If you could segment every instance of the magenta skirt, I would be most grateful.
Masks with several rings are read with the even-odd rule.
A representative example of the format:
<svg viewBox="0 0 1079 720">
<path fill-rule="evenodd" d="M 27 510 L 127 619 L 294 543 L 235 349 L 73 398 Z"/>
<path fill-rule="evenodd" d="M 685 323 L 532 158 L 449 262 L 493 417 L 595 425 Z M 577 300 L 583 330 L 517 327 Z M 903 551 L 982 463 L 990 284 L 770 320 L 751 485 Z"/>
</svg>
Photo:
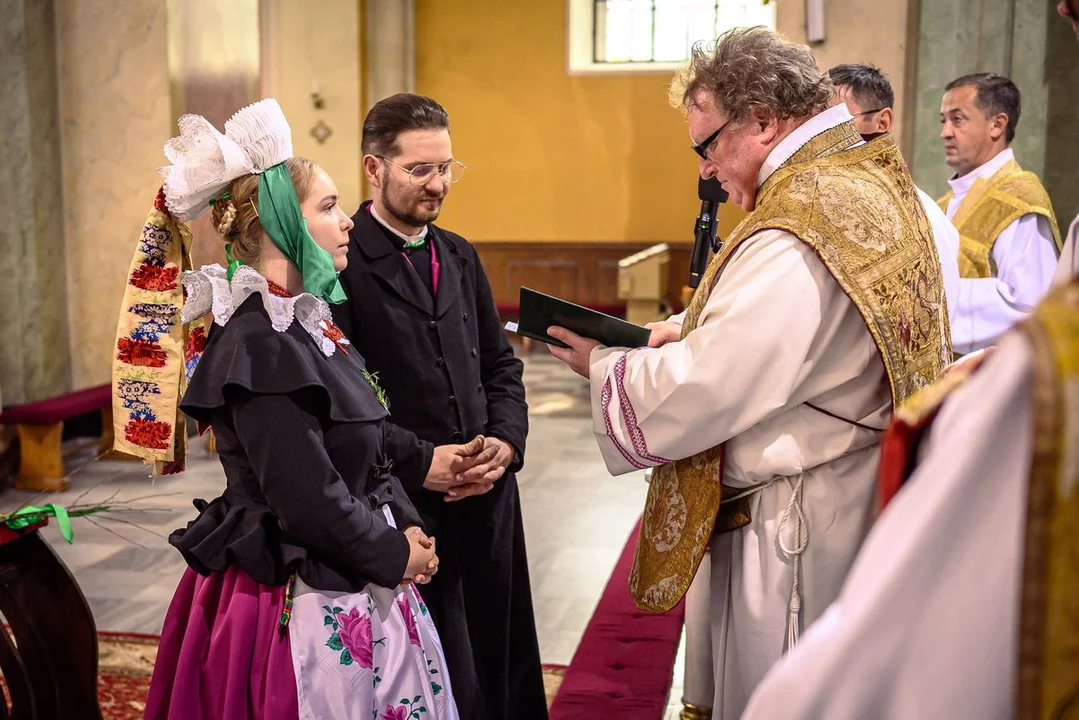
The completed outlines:
<svg viewBox="0 0 1079 720">
<path fill-rule="evenodd" d="M 144 716 L 149 720 L 298 720 L 297 690 L 288 633 L 279 632 L 286 587 L 262 585 L 233 563 L 226 571 L 204 577 L 188 568 L 181 579 L 166 616 Z"/>
</svg>

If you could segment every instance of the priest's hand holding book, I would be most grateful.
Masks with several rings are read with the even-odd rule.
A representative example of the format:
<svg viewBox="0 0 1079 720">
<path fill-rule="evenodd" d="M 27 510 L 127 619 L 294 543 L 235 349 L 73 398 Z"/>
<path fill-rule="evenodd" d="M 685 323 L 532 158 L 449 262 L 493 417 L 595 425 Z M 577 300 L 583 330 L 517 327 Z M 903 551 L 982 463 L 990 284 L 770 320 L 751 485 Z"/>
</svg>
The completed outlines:
<svg viewBox="0 0 1079 720">
<path fill-rule="evenodd" d="M 546 330 L 549 336 L 568 346 L 564 348 L 549 344 L 547 346 L 552 355 L 563 362 L 579 375 L 585 378 L 589 378 L 590 355 L 593 349 L 601 345 L 599 341 L 584 337 L 562 327 L 552 326 Z"/>
<path fill-rule="evenodd" d="M 644 326 L 651 331 L 648 346 L 654 348 L 661 347 L 670 342 L 675 342 L 681 340 L 682 327 L 681 323 L 669 320 L 648 323 Z"/>
<path fill-rule="evenodd" d="M 549 344 L 547 346 L 553 356 L 562 361 L 579 375 L 588 379 L 591 351 L 603 343 L 576 334 L 562 327 L 552 326 L 547 329 L 547 334 L 569 347 L 564 348 Z M 650 331 L 647 347 L 658 348 L 670 342 L 675 342 L 681 339 L 682 327 L 680 323 L 669 321 L 646 323 L 644 328 Z"/>
</svg>

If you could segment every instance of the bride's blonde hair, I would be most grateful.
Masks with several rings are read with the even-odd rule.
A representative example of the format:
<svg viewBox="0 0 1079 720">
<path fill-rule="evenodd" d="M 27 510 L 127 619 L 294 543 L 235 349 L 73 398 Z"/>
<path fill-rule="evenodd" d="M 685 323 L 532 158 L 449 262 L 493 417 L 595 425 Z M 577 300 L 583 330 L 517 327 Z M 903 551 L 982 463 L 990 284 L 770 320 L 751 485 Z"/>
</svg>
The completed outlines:
<svg viewBox="0 0 1079 720">
<path fill-rule="evenodd" d="M 247 265 L 255 266 L 259 259 L 263 229 L 258 214 L 258 192 L 260 175 L 248 174 L 230 182 L 225 195 L 213 203 L 211 217 L 213 226 L 224 241 L 232 244 L 231 256 Z M 316 173 L 321 167 L 312 160 L 302 157 L 292 157 L 285 161 L 299 201 L 301 205 L 308 198 Z"/>
</svg>

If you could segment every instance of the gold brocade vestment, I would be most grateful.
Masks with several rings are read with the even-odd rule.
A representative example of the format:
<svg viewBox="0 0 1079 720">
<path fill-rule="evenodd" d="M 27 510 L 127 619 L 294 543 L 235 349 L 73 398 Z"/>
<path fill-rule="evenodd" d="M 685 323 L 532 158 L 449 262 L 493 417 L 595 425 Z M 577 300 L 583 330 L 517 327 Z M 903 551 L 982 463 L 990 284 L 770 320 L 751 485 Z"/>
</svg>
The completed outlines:
<svg viewBox="0 0 1079 720">
<path fill-rule="evenodd" d="M 1058 256 L 1062 248 L 1062 241 L 1053 209 L 1046 191 L 1035 174 L 1022 169 L 1013 158 L 989 178 L 977 177 L 951 219 L 960 234 L 960 252 L 958 260 L 960 276 L 964 278 L 988 278 L 996 275 L 996 269 L 992 265 L 991 252 L 999 234 L 1012 223 L 1027 214 L 1042 215 L 1049 221 Z M 938 205 L 946 212 L 953 193 L 949 191 L 938 200 Z"/>
<path fill-rule="evenodd" d="M 1034 440 L 1027 500 L 1018 642 L 1017 717 L 1024 719 L 1051 718 L 1062 720 L 1079 718 L 1079 282 L 1074 280 L 1050 293 L 1020 326 L 1033 348 Z"/>
<path fill-rule="evenodd" d="M 741 243 L 764 230 L 784 230 L 811 247 L 859 311 L 882 356 L 895 407 L 916 389 L 932 381 L 950 358 L 950 338 L 940 265 L 929 224 L 896 144 L 888 135 L 863 144 L 851 120 L 815 136 L 774 172 L 760 188 L 755 209 L 736 228 L 719 254 L 713 259 L 687 311 L 683 326 L 683 337 L 693 331 L 724 265 Z M 630 580 L 630 590 L 639 608 L 662 613 L 673 607 L 688 589 L 713 533 L 729 531 L 750 523 L 747 498 L 721 505 L 722 445 L 658 467 L 652 476 Z"/>
</svg>

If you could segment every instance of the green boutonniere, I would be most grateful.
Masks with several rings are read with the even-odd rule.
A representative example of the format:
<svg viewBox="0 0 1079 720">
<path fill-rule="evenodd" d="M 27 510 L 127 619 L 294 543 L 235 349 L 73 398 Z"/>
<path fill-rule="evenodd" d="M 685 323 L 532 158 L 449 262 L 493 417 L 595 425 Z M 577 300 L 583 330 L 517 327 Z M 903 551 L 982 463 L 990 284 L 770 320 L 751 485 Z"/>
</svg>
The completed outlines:
<svg viewBox="0 0 1079 720">
<path fill-rule="evenodd" d="M 375 392 L 378 401 L 388 412 L 389 406 L 388 398 L 383 388 L 381 388 L 378 382 L 378 372 L 371 373 L 364 367 L 363 372 L 364 377 L 369 383 Z"/>
</svg>

